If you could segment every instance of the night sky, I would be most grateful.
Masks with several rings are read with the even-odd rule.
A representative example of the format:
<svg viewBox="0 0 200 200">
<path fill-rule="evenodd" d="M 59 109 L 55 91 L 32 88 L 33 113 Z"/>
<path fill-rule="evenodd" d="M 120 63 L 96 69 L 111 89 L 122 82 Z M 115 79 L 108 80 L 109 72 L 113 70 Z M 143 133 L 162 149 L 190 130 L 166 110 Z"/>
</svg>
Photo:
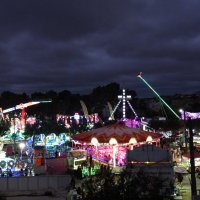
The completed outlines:
<svg viewBox="0 0 200 200">
<path fill-rule="evenodd" d="M 1 72 L 0 85 L 0 92 L 7 90 L 17 93 L 25 92 L 29 94 L 38 91 L 45 92 L 51 90 L 57 91 L 68 90 L 73 93 L 90 94 L 95 87 L 107 85 L 112 82 L 116 82 L 126 89 L 135 90 L 139 97 L 148 96 L 154 96 L 151 90 L 136 76 L 138 72 L 143 71 L 143 78 L 151 84 L 154 89 L 162 95 L 191 94 L 200 91 L 200 0 L 184 0 L 108 0 L 3 0 L 0 3 L 0 68 Z"/>
</svg>

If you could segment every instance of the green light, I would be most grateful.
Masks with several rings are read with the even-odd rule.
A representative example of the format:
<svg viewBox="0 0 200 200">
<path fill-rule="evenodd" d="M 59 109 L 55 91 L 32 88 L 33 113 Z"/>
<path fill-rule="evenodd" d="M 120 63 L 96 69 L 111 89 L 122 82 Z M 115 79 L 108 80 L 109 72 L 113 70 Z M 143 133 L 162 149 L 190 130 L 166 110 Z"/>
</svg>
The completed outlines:
<svg viewBox="0 0 200 200">
<path fill-rule="evenodd" d="M 82 172 L 82 177 L 90 176 L 89 175 L 89 169 L 87 167 L 83 167 Z"/>
<path fill-rule="evenodd" d="M 165 105 L 166 105 L 169 110 L 172 111 L 173 114 L 179 119 L 181 119 L 169 105 L 164 101 L 161 97 L 148 83 L 145 79 L 143 79 L 141 75 L 138 75 L 139 78 L 153 91 L 164 104 Z"/>
<path fill-rule="evenodd" d="M 93 176 L 99 173 L 97 172 L 100 170 L 100 166 L 96 165 L 95 166 L 90 169 L 91 168 L 84 166 L 83 165 L 82 172 L 82 177 L 86 177 L 90 175 Z M 90 173 L 89 171 L 90 170 Z"/>
</svg>

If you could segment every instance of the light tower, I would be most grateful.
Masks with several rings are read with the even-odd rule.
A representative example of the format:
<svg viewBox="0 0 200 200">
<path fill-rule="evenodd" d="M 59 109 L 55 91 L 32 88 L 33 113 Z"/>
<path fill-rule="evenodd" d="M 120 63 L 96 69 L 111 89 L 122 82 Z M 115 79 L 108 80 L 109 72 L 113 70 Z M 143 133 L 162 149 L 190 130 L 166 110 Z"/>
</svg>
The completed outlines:
<svg viewBox="0 0 200 200">
<path fill-rule="evenodd" d="M 115 107 L 111 114 L 110 119 L 112 119 L 112 117 L 114 114 L 120 103 L 122 102 L 123 117 L 122 118 L 124 121 L 126 118 L 126 101 L 133 112 L 136 117 L 137 117 L 137 115 L 130 103 L 129 100 L 132 99 L 131 95 L 126 95 L 126 92 L 124 88 L 122 91 L 122 95 L 118 95 L 119 102 L 118 103 Z"/>
<path fill-rule="evenodd" d="M 122 91 L 123 92 L 122 95 L 118 95 L 118 98 L 121 102 L 122 100 L 123 108 L 123 119 L 127 118 L 126 117 L 126 105 L 125 104 L 127 100 L 131 99 L 131 96 L 130 95 L 126 95 L 126 92 L 124 88 Z"/>
</svg>

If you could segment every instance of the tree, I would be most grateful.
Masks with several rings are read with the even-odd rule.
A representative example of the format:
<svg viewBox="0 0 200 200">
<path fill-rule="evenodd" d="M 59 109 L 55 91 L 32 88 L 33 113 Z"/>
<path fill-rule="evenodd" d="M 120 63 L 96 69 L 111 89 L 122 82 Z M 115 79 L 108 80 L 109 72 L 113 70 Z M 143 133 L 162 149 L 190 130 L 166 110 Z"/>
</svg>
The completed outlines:
<svg viewBox="0 0 200 200">
<path fill-rule="evenodd" d="M 88 178 L 83 184 L 83 189 L 85 192 L 83 199 L 92 200 L 127 200 L 131 199 L 144 200 L 150 199 L 159 200 L 163 200 L 163 195 L 159 193 L 163 186 L 165 180 L 162 179 L 158 176 L 153 176 L 145 174 L 142 170 L 135 174 L 126 169 L 120 174 L 118 175 L 113 174 L 108 168 L 102 174 Z"/>
<path fill-rule="evenodd" d="M 152 120 L 150 123 L 150 127 L 151 127 L 157 131 L 157 130 L 164 131 L 176 131 L 180 130 L 183 126 L 183 122 L 179 120 L 159 120 L 161 121 L 157 120 Z"/>
<path fill-rule="evenodd" d="M 15 106 L 18 104 L 26 102 L 28 102 L 30 99 L 25 93 L 21 94 L 17 94 L 7 91 L 6 91 L 2 93 L 0 99 L 0 105 L 3 109 Z"/>
<path fill-rule="evenodd" d="M 6 119 L 1 119 L 0 122 L 0 136 L 4 136 L 9 130 L 11 125 L 10 121 Z"/>
</svg>

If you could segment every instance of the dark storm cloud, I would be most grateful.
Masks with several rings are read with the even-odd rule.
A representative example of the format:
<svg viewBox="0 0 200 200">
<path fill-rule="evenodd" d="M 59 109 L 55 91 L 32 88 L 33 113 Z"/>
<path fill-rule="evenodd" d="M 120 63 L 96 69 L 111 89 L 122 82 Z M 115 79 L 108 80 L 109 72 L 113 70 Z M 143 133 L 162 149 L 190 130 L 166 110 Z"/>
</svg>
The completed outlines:
<svg viewBox="0 0 200 200">
<path fill-rule="evenodd" d="M 143 77 L 161 94 L 191 93 L 199 91 L 200 80 L 199 76 L 200 70 L 200 15 L 199 10 L 200 2 L 196 0 L 192 1 L 180 0 L 171 1 L 139 0 L 130 0 L 126 1 L 116 0 L 103 1 L 99 0 L 77 0 L 73 1 L 59 0 L 3 0 L 0 6 L 0 63 L 1 77 L 0 81 L 1 87 L 0 91 L 9 90 L 16 92 L 28 92 L 55 90 L 60 91 L 64 89 L 83 94 L 91 92 L 94 87 L 106 85 L 114 81 L 120 83 L 121 87 L 135 90 L 138 96 L 153 96 L 152 92 L 136 76 L 139 71 L 143 72 Z"/>
</svg>

